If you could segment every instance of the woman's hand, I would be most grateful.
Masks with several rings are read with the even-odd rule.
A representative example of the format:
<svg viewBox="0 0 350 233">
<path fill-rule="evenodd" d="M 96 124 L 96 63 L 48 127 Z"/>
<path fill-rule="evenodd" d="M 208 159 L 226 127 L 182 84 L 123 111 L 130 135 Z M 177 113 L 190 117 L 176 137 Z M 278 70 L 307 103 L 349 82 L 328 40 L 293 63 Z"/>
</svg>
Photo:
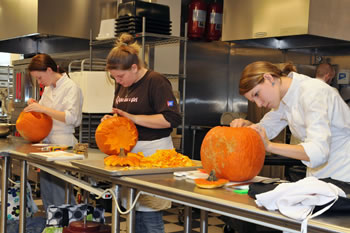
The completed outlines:
<svg viewBox="0 0 350 233">
<path fill-rule="evenodd" d="M 113 117 L 114 116 L 108 115 L 104 115 L 102 119 L 101 120 L 102 123 L 103 121 Z"/>
<path fill-rule="evenodd" d="M 38 103 L 37 102 L 35 99 L 31 98 L 27 101 L 28 106 L 29 105 L 30 105 L 34 103 Z"/>
<path fill-rule="evenodd" d="M 31 103 L 26 107 L 22 110 L 25 112 L 40 112 L 45 113 L 45 109 L 47 108 L 41 105 L 36 102 L 33 102 Z"/>
<path fill-rule="evenodd" d="M 135 123 L 135 116 L 137 116 L 126 112 L 122 110 L 117 108 L 113 108 L 112 111 L 113 113 L 123 117 L 125 117 L 129 119 Z"/>
<path fill-rule="evenodd" d="M 251 128 L 255 130 L 257 132 L 258 132 L 262 139 L 265 147 L 265 150 L 269 152 L 268 149 L 268 147 L 270 144 L 271 143 L 266 134 L 265 128 L 257 124 L 253 124 L 248 127 Z"/>
<path fill-rule="evenodd" d="M 252 125 L 252 122 L 249 121 L 242 118 L 237 118 L 239 119 L 234 119 L 232 122 L 231 120 L 230 127 L 246 127 Z"/>
</svg>

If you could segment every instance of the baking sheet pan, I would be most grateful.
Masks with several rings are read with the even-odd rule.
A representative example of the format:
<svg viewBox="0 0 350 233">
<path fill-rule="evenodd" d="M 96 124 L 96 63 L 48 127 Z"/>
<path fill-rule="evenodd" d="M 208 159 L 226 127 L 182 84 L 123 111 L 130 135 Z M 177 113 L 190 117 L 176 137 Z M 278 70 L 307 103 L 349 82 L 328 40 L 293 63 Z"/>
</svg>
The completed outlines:
<svg viewBox="0 0 350 233">
<path fill-rule="evenodd" d="M 188 171 L 197 169 L 202 167 L 201 161 L 195 160 L 192 161 L 195 163 L 195 166 L 187 167 L 183 167 L 161 168 L 141 168 L 125 167 L 111 166 L 107 166 L 105 165 L 103 160 L 82 160 L 78 161 L 71 161 L 72 164 L 80 168 L 82 168 L 89 171 L 102 173 L 105 174 L 112 176 L 124 176 L 133 175 L 152 174 L 167 173 L 171 173 L 177 171 Z"/>
</svg>

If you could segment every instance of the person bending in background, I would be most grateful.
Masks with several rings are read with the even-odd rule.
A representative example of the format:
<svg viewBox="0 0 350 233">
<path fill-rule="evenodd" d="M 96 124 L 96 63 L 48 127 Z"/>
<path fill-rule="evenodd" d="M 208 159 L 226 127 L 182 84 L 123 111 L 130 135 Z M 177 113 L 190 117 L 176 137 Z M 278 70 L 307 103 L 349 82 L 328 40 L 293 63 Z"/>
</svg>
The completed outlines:
<svg viewBox="0 0 350 233">
<path fill-rule="evenodd" d="M 122 34 L 115 46 L 108 55 L 106 68 L 115 84 L 115 93 L 113 105 L 113 112 L 121 116 L 128 118 L 134 122 L 138 130 L 139 138 L 137 143 L 131 152 L 135 153 L 142 152 L 145 156 L 149 156 L 155 153 L 157 149 L 172 149 L 174 148 L 170 134 L 181 122 L 181 116 L 179 112 L 179 108 L 172 90 L 171 82 L 162 75 L 156 72 L 146 69 L 139 57 L 140 46 L 136 43 L 131 35 L 127 34 Z M 136 220 L 135 233 L 153 233 L 164 232 L 164 225 L 162 217 L 162 210 L 167 209 L 171 207 L 171 202 L 150 196 L 142 195 L 136 207 Z M 101 119 L 102 121 L 111 117 L 110 115 L 106 115 Z"/>
<path fill-rule="evenodd" d="M 47 137 L 43 140 L 44 143 L 61 144 L 69 146 L 73 146 L 77 143 L 77 139 L 73 136 L 75 128 L 81 124 L 83 98 L 81 90 L 69 77 L 67 73 L 60 67 L 56 63 L 48 54 L 39 54 L 33 57 L 28 67 L 29 74 L 36 79 L 38 83 L 44 85 L 45 88 L 40 100 L 38 102 L 33 99 L 28 99 L 28 106 L 24 110 L 26 113 L 32 111 L 45 113 L 53 119 L 53 126 L 51 131 Z M 40 171 L 40 189 L 44 207 L 46 212 L 48 205 L 60 205 L 65 203 L 65 182 L 62 180 L 43 171 Z M 74 196 L 72 195 L 71 200 L 72 200 L 71 204 L 75 204 Z"/>
<path fill-rule="evenodd" d="M 296 73 L 292 64 L 287 64 L 282 71 L 270 62 L 258 61 L 246 66 L 242 73 L 239 85 L 239 92 L 249 100 L 255 102 L 258 107 L 267 107 L 273 109 L 265 115 L 258 124 L 253 124 L 247 120 L 239 119 L 233 120 L 230 125 L 234 127 L 248 126 L 256 130 L 260 135 L 263 140 L 266 151 L 272 153 L 295 159 L 301 160 L 307 167 L 307 176 L 314 176 L 320 178 L 325 178 L 330 177 L 338 180 L 350 182 L 350 110 L 346 104 L 337 92 L 333 91 L 332 87 L 320 81 L 301 74 Z M 278 135 L 288 124 L 292 134 L 302 142 L 298 145 L 294 145 L 270 142 L 270 140 Z"/>
<path fill-rule="evenodd" d="M 331 64 L 327 63 L 322 63 L 318 65 L 316 70 L 316 74 L 315 78 L 323 81 L 328 84 L 331 84 L 332 81 L 335 76 L 335 70 L 332 66 Z"/>
</svg>

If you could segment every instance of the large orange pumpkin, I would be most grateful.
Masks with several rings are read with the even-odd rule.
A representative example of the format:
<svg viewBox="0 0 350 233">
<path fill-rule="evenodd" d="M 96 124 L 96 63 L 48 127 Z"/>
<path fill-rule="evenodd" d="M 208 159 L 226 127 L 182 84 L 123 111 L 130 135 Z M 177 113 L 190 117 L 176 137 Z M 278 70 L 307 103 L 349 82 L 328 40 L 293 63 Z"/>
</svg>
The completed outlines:
<svg viewBox="0 0 350 233">
<path fill-rule="evenodd" d="M 130 152 L 135 145 L 138 139 L 138 132 L 136 127 L 134 123 L 129 119 L 124 117 L 115 116 L 101 122 L 97 128 L 95 134 L 95 138 L 97 145 L 100 150 L 106 154 L 111 155 L 119 155 L 120 151 L 120 148 L 124 148 L 126 153 Z"/>
<path fill-rule="evenodd" d="M 208 174 L 214 169 L 218 178 L 224 178 L 233 181 L 243 181 L 251 179 L 257 175 L 261 170 L 263 166 L 265 157 L 265 148 L 262 140 L 259 134 L 253 129 L 244 127 L 240 128 L 227 127 L 223 126 L 218 126 L 211 129 L 204 138 L 201 147 L 201 159 L 202 165 Z"/>
<path fill-rule="evenodd" d="M 52 128 L 53 122 L 51 117 L 43 113 L 35 112 L 21 112 L 16 122 L 16 128 L 20 135 L 25 139 L 31 142 L 39 142 L 48 136 Z"/>
</svg>

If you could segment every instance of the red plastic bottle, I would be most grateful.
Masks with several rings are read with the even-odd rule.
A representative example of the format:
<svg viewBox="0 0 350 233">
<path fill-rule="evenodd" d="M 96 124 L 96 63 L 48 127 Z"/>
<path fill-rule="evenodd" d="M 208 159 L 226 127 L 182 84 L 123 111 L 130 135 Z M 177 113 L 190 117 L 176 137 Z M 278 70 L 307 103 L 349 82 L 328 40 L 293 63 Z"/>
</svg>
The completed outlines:
<svg viewBox="0 0 350 233">
<path fill-rule="evenodd" d="M 206 31 L 205 36 L 206 40 L 211 41 L 220 39 L 222 31 L 222 23 L 223 11 L 223 7 L 222 3 L 218 0 L 215 0 L 209 4 L 207 11 Z"/>
<path fill-rule="evenodd" d="M 189 5 L 188 26 L 188 37 L 191 39 L 198 39 L 203 38 L 205 32 L 206 14 L 206 2 L 203 0 L 192 0 L 190 4 Z"/>
</svg>

